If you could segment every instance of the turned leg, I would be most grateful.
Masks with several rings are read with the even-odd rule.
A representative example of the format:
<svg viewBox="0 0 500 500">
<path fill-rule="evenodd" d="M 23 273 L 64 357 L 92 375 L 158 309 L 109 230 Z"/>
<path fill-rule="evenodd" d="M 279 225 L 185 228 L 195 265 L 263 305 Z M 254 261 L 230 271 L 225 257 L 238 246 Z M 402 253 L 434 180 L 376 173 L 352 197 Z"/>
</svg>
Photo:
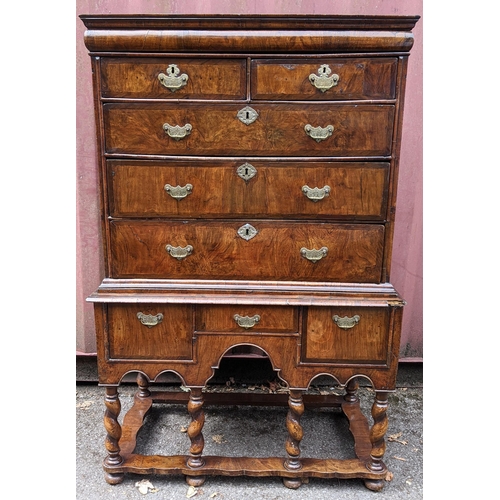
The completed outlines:
<svg viewBox="0 0 500 500">
<path fill-rule="evenodd" d="M 108 453 L 103 465 L 113 467 L 121 464 L 123 460 L 120 454 L 119 442 L 122 432 L 118 419 L 121 409 L 121 405 L 116 387 L 106 387 L 105 404 L 106 407 L 104 419 L 104 424 L 107 434 L 105 441 L 105 446 Z M 109 484 L 117 484 L 122 482 L 124 477 L 124 473 L 114 473 L 106 472 L 105 479 Z"/>
<path fill-rule="evenodd" d="M 147 398 L 151 396 L 151 393 L 149 389 L 149 381 L 145 375 L 141 373 L 138 373 L 136 380 L 136 382 L 138 386 L 137 396 L 141 398 Z"/>
<path fill-rule="evenodd" d="M 386 469 L 382 461 L 386 449 L 385 436 L 388 425 L 387 411 L 388 403 L 388 393 L 384 391 L 376 391 L 375 398 L 372 408 L 372 415 L 374 423 L 370 430 L 370 439 L 372 446 L 371 455 L 370 453 L 371 460 L 367 467 L 374 472 L 382 472 Z M 365 480 L 365 486 L 369 489 L 375 491 L 380 491 L 384 485 L 384 478 L 377 480 Z"/>
<path fill-rule="evenodd" d="M 358 379 L 351 379 L 348 383 L 346 387 L 346 393 L 344 397 L 345 402 L 354 403 L 358 401 L 357 390 L 358 392 L 359 384 L 357 380 Z"/>
<path fill-rule="evenodd" d="M 285 468 L 292 471 L 300 470 L 302 466 L 300 459 L 300 443 L 303 437 L 303 429 L 300 423 L 300 419 L 305 409 L 303 404 L 302 391 L 297 391 L 291 390 L 289 395 L 288 402 L 289 410 L 287 415 L 286 424 L 288 432 L 288 436 L 285 445 L 285 447 L 288 457 L 284 464 Z M 286 487 L 296 489 L 302 484 L 301 478 L 284 478 L 283 481 Z"/>
<path fill-rule="evenodd" d="M 190 467 L 194 469 L 204 466 L 204 461 L 202 457 L 202 453 L 204 448 L 204 440 L 202 430 L 204 424 L 203 399 L 202 390 L 199 388 L 191 389 L 188 405 L 188 411 L 191 417 L 191 421 L 187 432 L 191 442 L 187 464 Z M 186 482 L 191 486 L 201 486 L 205 481 L 205 476 L 186 476 Z"/>
</svg>

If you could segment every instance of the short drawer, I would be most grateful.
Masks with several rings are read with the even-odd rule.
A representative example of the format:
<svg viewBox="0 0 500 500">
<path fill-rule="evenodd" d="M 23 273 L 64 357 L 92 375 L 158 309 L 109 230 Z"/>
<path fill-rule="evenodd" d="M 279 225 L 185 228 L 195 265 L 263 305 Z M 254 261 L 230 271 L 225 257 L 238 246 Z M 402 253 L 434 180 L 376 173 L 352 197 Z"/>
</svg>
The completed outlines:
<svg viewBox="0 0 500 500">
<path fill-rule="evenodd" d="M 103 97 L 110 98 L 186 99 L 191 98 L 218 99 L 244 99 L 246 95 L 246 61 L 242 59 L 202 59 L 180 58 L 125 58 L 103 57 L 100 64 L 101 74 L 101 92 Z"/>
<path fill-rule="evenodd" d="M 190 103 L 181 105 L 170 103 L 107 103 L 103 105 L 105 133 L 105 152 L 114 154 L 169 155 L 195 155 L 248 156 L 250 152 L 254 156 L 387 156 L 391 153 L 394 112 L 394 105 L 352 104 L 334 103 L 327 107 L 323 103 L 285 104 L 252 103 L 249 109 L 241 104 L 216 103 L 203 105 Z M 251 123 L 242 122 L 238 115 L 244 120 L 255 118 Z"/>
<path fill-rule="evenodd" d="M 193 359 L 192 341 L 193 337 L 193 310 L 191 305 L 142 304 L 138 305 L 111 304 L 108 306 L 108 343 L 110 359 L 189 360 Z"/>
<path fill-rule="evenodd" d="M 386 307 L 310 307 L 305 313 L 304 323 L 305 322 L 302 346 L 302 361 L 317 363 L 364 363 L 387 364 L 391 345 L 390 318 L 390 309 Z"/>
<path fill-rule="evenodd" d="M 297 219 L 318 218 L 334 218 L 340 220 L 369 220 L 382 221 L 386 218 L 389 171 L 389 162 L 287 162 L 210 160 L 201 161 L 161 161 L 107 160 L 110 215 L 114 217 L 168 217 L 239 218 L 247 216 L 263 218 L 286 217 Z"/>
<path fill-rule="evenodd" d="M 298 333 L 298 309 L 291 307 L 252 305 L 230 305 L 226 306 L 197 306 L 195 316 L 195 330 L 199 333 L 218 333 L 283 334 L 289 334 Z"/>
<path fill-rule="evenodd" d="M 381 276 L 385 229 L 383 224 L 344 224 L 258 220 L 217 221 L 213 220 L 145 221 L 111 221 L 111 278 L 140 277 L 145 278 L 307 280 L 314 281 L 363 282 L 380 282 Z"/>
<path fill-rule="evenodd" d="M 336 100 L 359 99 L 395 99 L 397 62 L 397 58 L 374 58 L 336 59 L 327 58 L 311 60 L 297 60 L 256 59 L 251 62 L 251 91 L 252 99 L 296 100 Z"/>
</svg>

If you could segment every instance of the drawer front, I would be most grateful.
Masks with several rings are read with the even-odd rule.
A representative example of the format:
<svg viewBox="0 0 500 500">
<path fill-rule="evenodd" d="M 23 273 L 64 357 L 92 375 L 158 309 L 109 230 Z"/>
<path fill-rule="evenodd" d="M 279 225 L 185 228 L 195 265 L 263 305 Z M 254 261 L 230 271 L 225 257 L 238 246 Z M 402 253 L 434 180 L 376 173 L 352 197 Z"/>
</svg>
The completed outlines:
<svg viewBox="0 0 500 500">
<path fill-rule="evenodd" d="M 177 217 L 238 218 L 249 216 L 256 218 L 291 217 L 301 219 L 316 217 L 334 217 L 338 219 L 384 220 L 386 215 L 389 169 L 389 163 L 321 162 L 294 162 L 238 161 L 213 160 L 184 162 L 176 161 L 166 162 L 107 160 L 110 212 L 113 217 Z"/>
<path fill-rule="evenodd" d="M 258 59 L 252 61 L 251 70 L 251 94 L 253 99 L 298 100 L 336 100 L 359 99 L 394 99 L 397 64 L 397 58 L 379 58 L 363 59 L 328 59 L 302 60 L 274 60 Z"/>
<path fill-rule="evenodd" d="M 307 362 L 332 363 L 363 363 L 386 364 L 388 355 L 390 351 L 390 308 L 364 307 L 309 307 L 305 317 L 305 332 L 302 345 L 302 361 Z"/>
<path fill-rule="evenodd" d="M 286 333 L 291 334 L 298 333 L 298 308 L 276 306 L 276 307 L 257 305 L 230 305 L 228 306 L 197 306 L 195 316 L 195 330 L 199 333 L 212 333 L 273 334 L 277 334 Z"/>
<path fill-rule="evenodd" d="M 252 114 L 241 105 L 229 104 L 200 105 L 187 103 L 182 106 L 165 103 L 150 103 L 144 104 L 130 103 L 109 103 L 104 105 L 105 147 L 107 153 L 157 155 L 227 155 L 248 156 L 250 151 L 252 155 L 319 156 L 388 156 L 391 151 L 394 105 L 360 105 L 334 104 L 327 107 L 321 103 L 291 104 L 251 104 L 258 116 L 254 122 L 247 125 L 236 116 L 243 110 L 243 119 Z"/>
<path fill-rule="evenodd" d="M 101 93 L 104 98 L 138 98 L 179 99 L 194 98 L 227 99 L 244 99 L 246 95 L 246 61 L 242 59 L 201 59 L 167 58 L 111 58 L 103 57 L 101 61 Z"/>
<path fill-rule="evenodd" d="M 110 359 L 193 360 L 192 348 L 193 328 L 193 310 L 191 305 L 144 304 L 136 305 L 113 304 L 108 306 L 108 342 Z"/>
<path fill-rule="evenodd" d="M 385 226 L 377 224 L 336 224 L 253 220 L 225 221 L 184 221 L 114 221 L 110 223 L 111 232 L 111 278 L 141 277 L 146 278 L 179 278 L 295 280 L 353 282 L 380 282 L 381 276 Z"/>
</svg>

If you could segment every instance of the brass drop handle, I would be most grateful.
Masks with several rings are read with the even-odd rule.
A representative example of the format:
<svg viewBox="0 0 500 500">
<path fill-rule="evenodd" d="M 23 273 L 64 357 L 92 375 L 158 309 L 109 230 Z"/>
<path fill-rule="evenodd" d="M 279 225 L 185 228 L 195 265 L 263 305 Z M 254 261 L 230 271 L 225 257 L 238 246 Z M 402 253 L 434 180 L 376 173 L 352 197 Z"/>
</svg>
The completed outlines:
<svg viewBox="0 0 500 500">
<path fill-rule="evenodd" d="M 342 318 L 337 315 L 334 315 L 332 319 L 336 323 L 338 327 L 346 330 L 352 328 L 358 323 L 360 319 L 360 315 L 355 315 L 352 317 L 348 317 L 346 316 Z"/>
<path fill-rule="evenodd" d="M 141 313 L 143 312 L 139 312 L 138 311 L 137 316 L 142 325 L 146 326 L 149 328 L 151 328 L 161 323 L 163 319 L 163 314 L 159 313 L 155 315 L 147 314 Z"/>
<path fill-rule="evenodd" d="M 255 315 L 251 317 L 247 316 L 240 316 L 239 314 L 235 314 L 233 317 L 234 319 L 240 327 L 247 329 L 254 327 L 260 320 L 260 316 L 259 315 Z"/>
<path fill-rule="evenodd" d="M 182 187 L 178 185 L 174 187 L 169 184 L 164 185 L 164 190 L 174 199 L 180 200 L 192 193 L 193 186 L 189 183 Z"/>
<path fill-rule="evenodd" d="M 312 85 L 320 91 L 324 92 L 337 85 L 339 80 L 339 75 L 335 74 L 331 74 L 332 72 L 328 64 L 323 64 L 318 68 L 317 73 L 319 74 L 310 74 L 309 79 Z"/>
<path fill-rule="evenodd" d="M 304 247 L 302 247 L 300 251 L 301 255 L 308 260 L 314 263 L 320 260 L 327 255 L 328 251 L 328 247 L 323 247 L 318 250 L 314 249 L 308 249 Z"/>
<path fill-rule="evenodd" d="M 158 78 L 161 84 L 172 92 L 178 90 L 186 85 L 189 78 L 187 74 L 184 73 L 179 76 L 180 70 L 176 64 L 170 64 L 166 70 L 166 74 L 162 73 L 158 74 Z"/>
<path fill-rule="evenodd" d="M 305 184 L 302 188 L 302 191 L 307 198 L 314 202 L 318 202 L 328 196 L 331 190 L 331 188 L 326 184 L 323 188 L 314 187 L 316 188 L 311 188 Z"/>
<path fill-rule="evenodd" d="M 167 252 L 171 257 L 175 258 L 180 261 L 192 254 L 193 248 L 190 244 L 185 247 L 181 247 L 179 246 L 175 247 L 171 246 L 173 245 L 167 244 L 165 248 Z"/>
<path fill-rule="evenodd" d="M 192 129 L 192 125 L 188 123 L 183 126 L 177 125 L 173 126 L 167 123 L 163 124 L 163 129 L 169 136 L 175 140 L 180 140 L 184 138 L 190 134 Z"/>
<path fill-rule="evenodd" d="M 314 127 L 308 123 L 304 128 L 307 135 L 318 142 L 326 139 L 333 134 L 334 128 L 332 125 L 328 125 L 324 128 L 320 126 Z"/>
</svg>

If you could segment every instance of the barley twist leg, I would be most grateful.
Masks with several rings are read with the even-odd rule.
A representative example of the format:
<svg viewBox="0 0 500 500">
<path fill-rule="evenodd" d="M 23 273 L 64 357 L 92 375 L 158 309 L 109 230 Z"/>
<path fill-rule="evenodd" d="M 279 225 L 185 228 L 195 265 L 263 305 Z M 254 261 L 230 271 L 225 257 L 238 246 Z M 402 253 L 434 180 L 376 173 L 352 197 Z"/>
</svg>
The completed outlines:
<svg viewBox="0 0 500 500">
<path fill-rule="evenodd" d="M 388 404 L 388 393 L 384 391 L 376 391 L 375 398 L 371 411 L 374 423 L 370 430 L 370 439 L 372 446 L 371 455 L 371 460 L 367 467 L 374 472 L 382 472 L 386 469 L 382 461 L 386 449 L 385 436 L 388 426 L 387 410 Z M 365 486 L 369 489 L 375 491 L 380 491 L 384 485 L 384 478 L 377 480 L 365 480 Z"/>
<path fill-rule="evenodd" d="M 122 432 L 118 419 L 121 409 L 121 404 L 119 398 L 117 387 L 106 387 L 105 404 L 106 408 L 104 418 L 104 424 L 107 434 L 105 441 L 105 446 L 108 454 L 104 461 L 104 466 L 116 466 L 121 464 L 123 460 L 120 454 L 119 442 Z M 118 484 L 122 482 L 124 477 L 124 473 L 114 473 L 106 472 L 105 477 L 106 482 L 110 484 Z"/>
<path fill-rule="evenodd" d="M 285 468 L 292 471 L 300 470 L 302 466 L 300 459 L 300 443 L 303 437 L 303 429 L 300 423 L 300 419 L 305 409 L 301 391 L 295 391 L 291 390 L 289 395 L 288 402 L 289 409 L 287 415 L 286 424 L 288 432 L 288 436 L 285 444 L 285 448 L 288 456 L 284 464 Z M 293 489 L 297 489 L 302 483 L 301 478 L 284 478 L 283 481 L 286 487 Z"/>
<path fill-rule="evenodd" d="M 204 466 L 204 461 L 202 457 L 202 453 L 204 448 L 204 438 L 202 433 L 202 429 L 204 424 L 205 418 L 203 410 L 203 397 L 201 388 L 191 389 L 188 405 L 188 411 L 191 417 L 191 421 L 187 432 L 191 442 L 187 464 L 190 467 L 194 469 Z M 205 481 L 205 476 L 186 476 L 186 482 L 192 486 L 201 486 Z"/>
</svg>

